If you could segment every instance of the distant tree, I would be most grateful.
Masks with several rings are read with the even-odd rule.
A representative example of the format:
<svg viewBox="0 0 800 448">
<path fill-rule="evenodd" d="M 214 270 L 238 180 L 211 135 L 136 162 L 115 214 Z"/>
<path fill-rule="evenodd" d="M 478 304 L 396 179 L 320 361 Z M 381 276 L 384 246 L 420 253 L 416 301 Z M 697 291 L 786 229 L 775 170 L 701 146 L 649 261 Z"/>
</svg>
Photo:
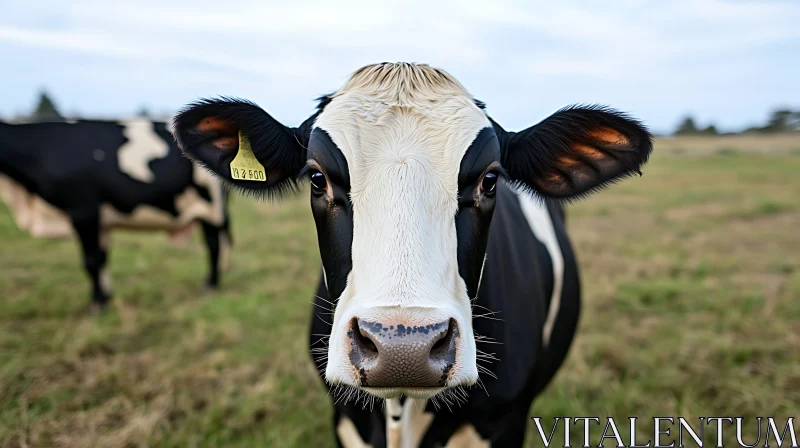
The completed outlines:
<svg viewBox="0 0 800 448">
<path fill-rule="evenodd" d="M 677 135 L 685 135 L 696 134 L 698 131 L 698 129 L 693 118 L 690 116 L 686 116 L 681 122 L 678 127 L 674 134 Z"/>
<path fill-rule="evenodd" d="M 38 103 L 33 113 L 32 118 L 38 121 L 58 121 L 63 120 L 63 116 L 58 111 L 54 103 L 45 91 L 41 91 L 39 97 Z"/>
<path fill-rule="evenodd" d="M 148 109 L 144 106 L 140 108 L 136 115 L 137 117 L 146 118 L 150 118 L 150 114 Z"/>
<path fill-rule="evenodd" d="M 786 109 L 778 109 L 771 113 L 766 125 L 762 127 L 758 127 L 748 128 L 745 132 L 775 133 L 796 131 L 800 130 L 800 111 L 794 111 Z"/>
<path fill-rule="evenodd" d="M 715 125 L 711 124 L 701 131 L 702 134 L 711 135 L 719 135 L 719 133 Z"/>
<path fill-rule="evenodd" d="M 796 117 L 796 113 L 787 109 L 780 109 L 772 112 L 767 125 L 762 129 L 767 132 L 784 132 L 792 130 L 792 120 Z"/>
</svg>

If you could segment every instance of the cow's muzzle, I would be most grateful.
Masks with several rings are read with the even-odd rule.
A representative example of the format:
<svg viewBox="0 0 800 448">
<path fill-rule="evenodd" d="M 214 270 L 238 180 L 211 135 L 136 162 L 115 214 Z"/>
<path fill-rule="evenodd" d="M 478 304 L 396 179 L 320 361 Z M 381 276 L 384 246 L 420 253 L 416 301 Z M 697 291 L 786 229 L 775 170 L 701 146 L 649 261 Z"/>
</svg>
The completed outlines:
<svg viewBox="0 0 800 448">
<path fill-rule="evenodd" d="M 373 322 L 354 318 L 349 322 L 348 336 L 351 346 L 349 360 L 358 373 L 361 387 L 378 388 L 438 388 L 445 387 L 456 359 L 457 343 L 459 336 L 459 326 L 454 318 L 437 323 L 420 326 L 413 326 L 390 322 Z"/>
</svg>

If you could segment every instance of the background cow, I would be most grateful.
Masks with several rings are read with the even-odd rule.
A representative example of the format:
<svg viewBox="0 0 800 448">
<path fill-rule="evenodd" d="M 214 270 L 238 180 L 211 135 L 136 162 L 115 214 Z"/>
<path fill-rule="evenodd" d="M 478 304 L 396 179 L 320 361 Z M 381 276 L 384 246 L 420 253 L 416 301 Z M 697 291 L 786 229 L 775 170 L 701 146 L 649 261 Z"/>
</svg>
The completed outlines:
<svg viewBox="0 0 800 448">
<path fill-rule="evenodd" d="M 325 381 L 335 392 L 337 437 L 344 446 L 433 446 L 447 444 L 454 446 L 518 446 L 523 442 L 528 411 L 533 398 L 547 384 L 564 359 L 576 327 L 579 305 L 578 270 L 564 229 L 563 212 L 555 201 L 579 198 L 618 179 L 637 173 L 651 152 L 651 136 L 639 122 L 605 107 L 563 108 L 539 124 L 518 133 L 507 132 L 484 113 L 483 106 L 446 72 L 423 65 L 384 63 L 358 69 L 338 92 L 323 98 L 316 113 L 298 128 L 287 128 L 251 102 L 227 99 L 206 100 L 190 105 L 175 118 L 175 132 L 182 149 L 234 185 L 267 194 L 285 191 L 302 175 L 311 179 L 311 208 L 317 227 L 323 272 L 316 305 L 335 308 L 332 326 L 313 320 L 311 345 L 325 344 L 316 361 Z M 491 361 L 497 357 L 476 350 L 482 337 L 501 344 L 497 364 L 481 389 L 464 389 L 479 382 L 478 360 Z M 232 161 L 254 153 L 265 175 L 240 177 Z M 473 323 L 474 314 L 499 313 L 504 322 Z M 374 397 L 386 399 L 386 406 L 364 408 Z M 365 396 L 363 405 L 350 399 Z M 553 200 L 548 205 L 533 195 Z"/>
<path fill-rule="evenodd" d="M 176 238 L 189 231 L 196 220 L 201 222 L 210 255 L 210 271 L 206 286 L 216 287 L 231 243 L 225 193 L 219 181 L 181 155 L 166 124 L 138 119 L 124 122 L 91 121 L 15 124 L 0 123 L 0 191 L 20 227 L 38 237 L 61 237 L 77 234 L 82 247 L 85 267 L 93 283 L 92 302 L 94 306 L 105 306 L 111 295 L 111 284 L 106 265 L 108 254 L 108 231 L 113 228 L 167 230 Z"/>
</svg>

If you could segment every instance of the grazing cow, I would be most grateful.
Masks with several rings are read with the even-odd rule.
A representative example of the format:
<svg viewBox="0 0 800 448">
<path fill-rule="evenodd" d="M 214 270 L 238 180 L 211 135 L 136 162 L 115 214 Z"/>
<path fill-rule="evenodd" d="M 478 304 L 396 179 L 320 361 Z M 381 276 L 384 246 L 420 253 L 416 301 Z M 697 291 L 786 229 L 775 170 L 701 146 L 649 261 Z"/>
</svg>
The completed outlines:
<svg viewBox="0 0 800 448">
<path fill-rule="evenodd" d="M 568 107 L 522 132 L 508 132 L 490 118 L 476 100 L 448 73 L 425 65 L 383 63 L 357 70 L 340 90 L 322 98 L 316 113 L 297 128 L 285 127 L 253 103 L 227 98 L 199 101 L 186 107 L 175 119 L 176 137 L 182 150 L 230 183 L 243 189 L 268 195 L 288 191 L 300 177 L 310 179 L 312 212 L 316 223 L 323 271 L 315 305 L 334 311 L 331 325 L 315 314 L 311 330 L 312 353 L 325 381 L 335 398 L 335 425 L 338 442 L 345 447 L 482 446 L 521 446 L 531 403 L 563 362 L 575 332 L 579 309 L 579 278 L 575 258 L 565 231 L 564 214 L 559 203 L 581 197 L 638 171 L 651 152 L 651 136 L 639 122 L 606 107 Z M 258 174 L 242 175 L 239 157 L 255 160 Z M 481 352 L 475 344 L 498 342 Z M 385 406 L 373 406 L 375 398 L 385 399 Z M 479 368 L 478 361 L 494 362 Z"/>
<path fill-rule="evenodd" d="M 226 197 L 221 182 L 183 156 L 178 149 L 166 124 L 137 119 L 125 122 L 91 121 L 15 124 L 0 123 L 0 191 L 20 227 L 38 237 L 63 237 L 77 234 L 82 247 L 85 267 L 93 283 L 92 305 L 101 309 L 111 296 L 110 278 L 106 266 L 108 251 L 108 231 L 113 228 L 168 230 L 174 235 L 186 234 L 196 220 L 201 222 L 210 254 L 211 268 L 206 286 L 216 287 L 230 246 Z"/>
</svg>

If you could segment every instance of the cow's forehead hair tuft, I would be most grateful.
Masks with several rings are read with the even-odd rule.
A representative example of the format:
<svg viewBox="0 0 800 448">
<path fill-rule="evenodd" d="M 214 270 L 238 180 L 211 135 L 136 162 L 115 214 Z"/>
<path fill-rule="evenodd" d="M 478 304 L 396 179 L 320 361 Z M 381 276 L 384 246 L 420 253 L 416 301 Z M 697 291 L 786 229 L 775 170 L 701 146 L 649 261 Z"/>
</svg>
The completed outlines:
<svg viewBox="0 0 800 448">
<path fill-rule="evenodd" d="M 480 102 L 476 102 L 461 84 L 445 71 L 423 64 L 401 63 L 382 63 L 366 66 L 356 71 L 339 91 L 320 98 L 319 111 L 313 126 L 327 130 L 348 159 L 352 150 L 369 153 L 377 149 L 366 144 L 364 132 L 382 134 L 376 137 L 384 142 L 376 142 L 379 146 L 420 145 L 434 151 L 456 151 L 455 158 L 447 161 L 458 164 L 461 155 L 480 129 L 491 125 Z"/>
<path fill-rule="evenodd" d="M 431 67 L 425 64 L 401 63 L 383 63 L 365 66 L 353 73 L 342 88 L 330 96 L 331 100 L 347 94 L 361 94 L 390 106 L 413 106 L 418 105 L 420 101 L 444 97 L 458 96 L 469 98 L 471 102 L 471 97 L 464 87 L 454 78 L 443 70 Z"/>
</svg>

